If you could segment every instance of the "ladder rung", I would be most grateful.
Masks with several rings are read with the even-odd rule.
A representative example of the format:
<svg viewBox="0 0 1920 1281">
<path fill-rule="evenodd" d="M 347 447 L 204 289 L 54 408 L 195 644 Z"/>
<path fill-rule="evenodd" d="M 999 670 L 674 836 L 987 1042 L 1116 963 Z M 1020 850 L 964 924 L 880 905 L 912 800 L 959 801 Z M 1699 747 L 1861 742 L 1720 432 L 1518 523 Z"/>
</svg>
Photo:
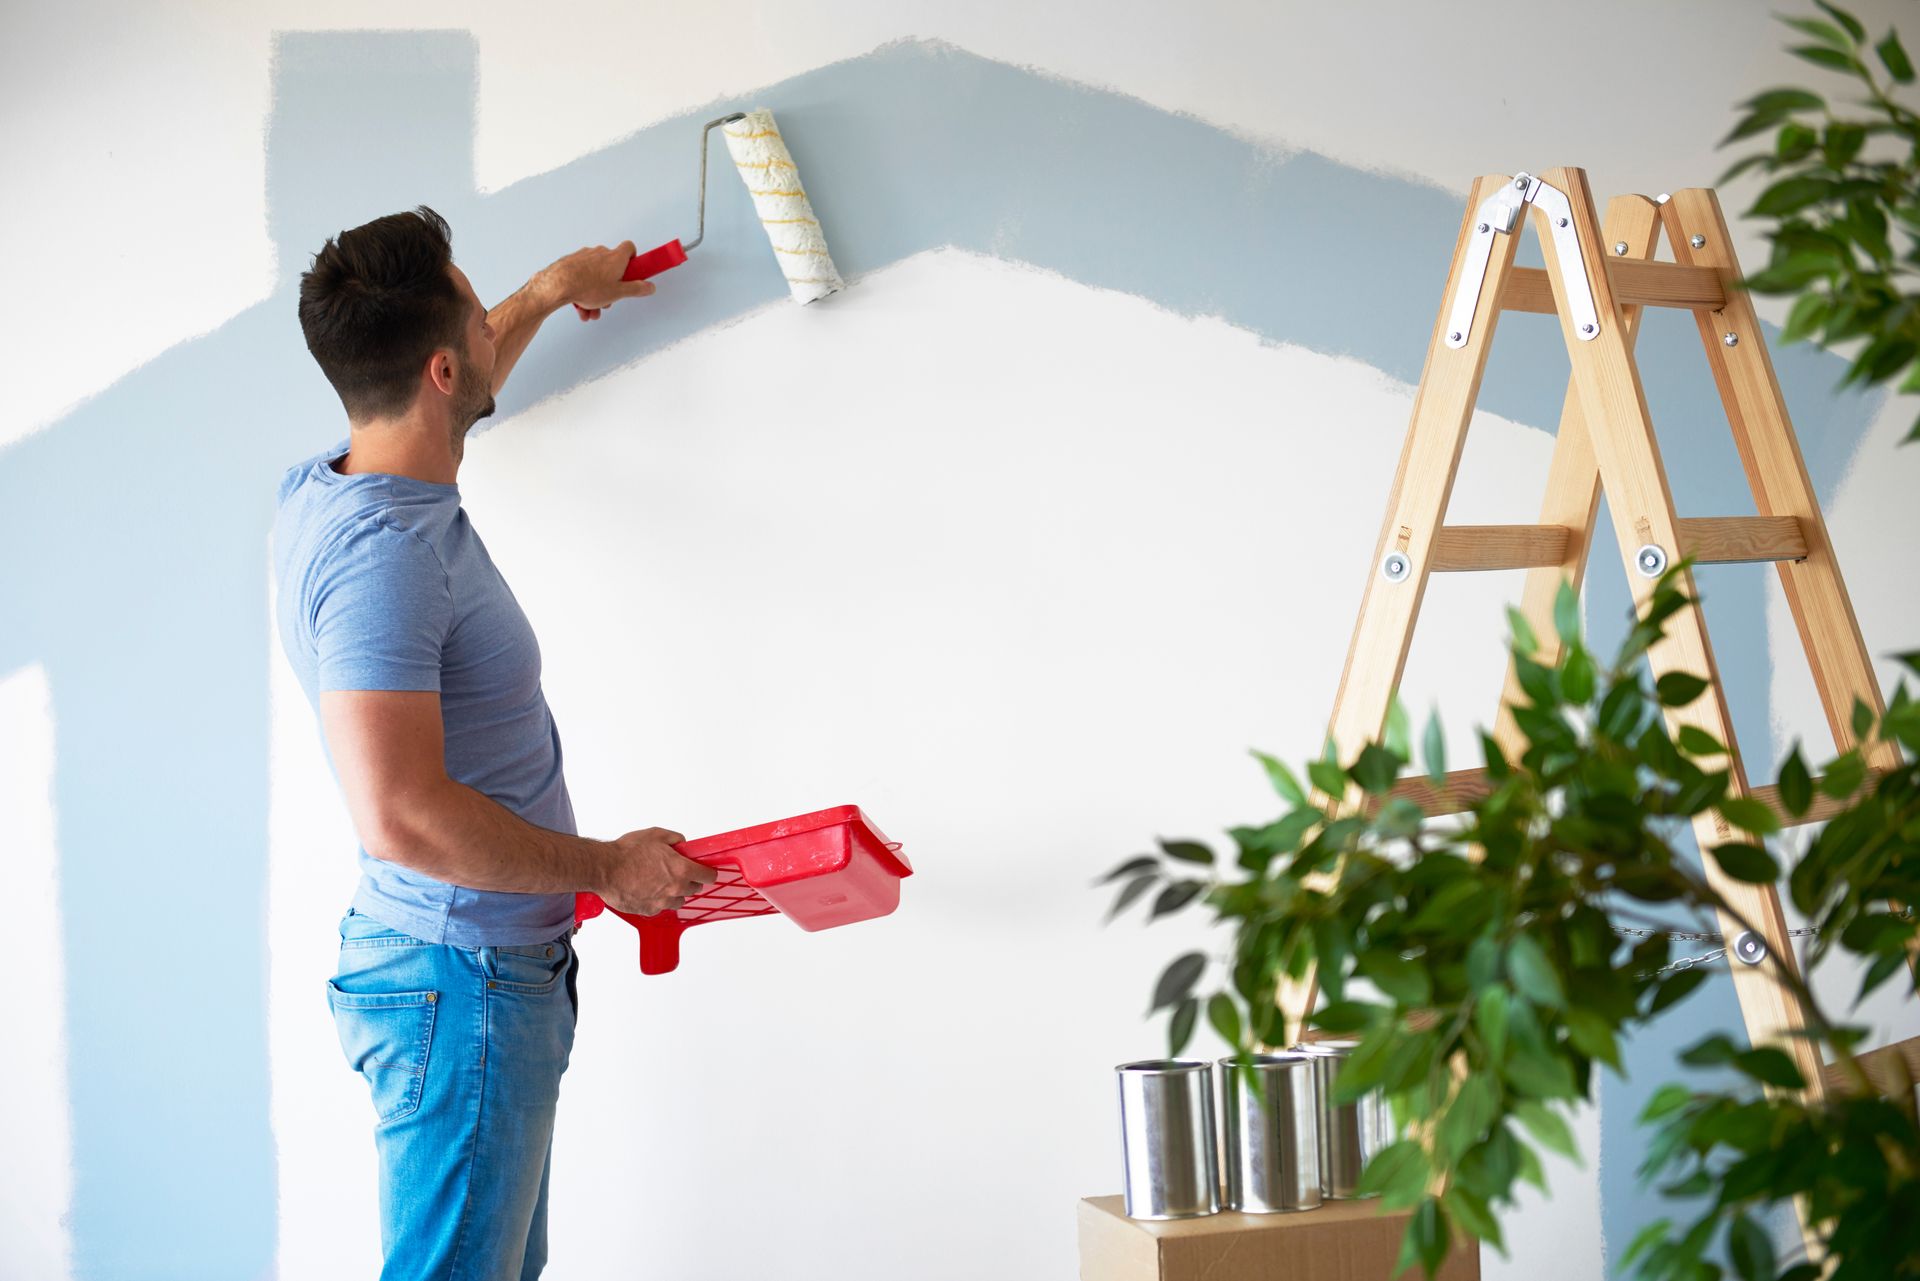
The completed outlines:
<svg viewBox="0 0 1920 1281">
<path fill-rule="evenodd" d="M 1654 261 L 1620 259 L 1607 261 L 1608 278 L 1617 304 L 1717 310 L 1725 306 L 1725 291 L 1716 268 Z M 1548 274 L 1539 268 L 1516 268 L 1511 271 L 1501 301 L 1502 310 L 1552 314 L 1556 309 Z"/>
<path fill-rule="evenodd" d="M 1804 560 L 1809 553 L 1799 518 L 1790 516 L 1682 518 L 1677 523 L 1682 553 L 1700 563 L 1733 563 Z"/>
<path fill-rule="evenodd" d="M 1431 816 L 1461 812 L 1492 791 L 1483 769 L 1466 769 L 1447 773 L 1442 783 L 1437 786 L 1425 775 L 1410 775 L 1400 778 L 1391 789 L 1391 796 L 1412 800 Z"/>
<path fill-rule="evenodd" d="M 1412 800 L 1432 816 L 1462 812 L 1493 790 L 1481 768 L 1450 771 L 1438 787 L 1424 775 L 1408 775 L 1396 780 L 1389 795 Z M 1747 794 L 1772 808 L 1783 825 L 1792 826 L 1824 821 L 1836 815 L 1849 803 L 1845 800 L 1836 800 L 1818 791 L 1816 779 L 1816 790 L 1808 812 L 1798 816 L 1790 814 L 1781 803 L 1777 786 L 1770 785 L 1752 788 Z M 1870 787 L 1879 774 L 1869 769 L 1862 787 Z"/>
<path fill-rule="evenodd" d="M 1856 1057 L 1875 1087 L 1883 1094 L 1891 1094 L 1897 1082 L 1895 1066 L 1897 1061 L 1904 1059 L 1908 1081 L 1920 1081 L 1920 1037 L 1911 1037 L 1886 1046 L 1860 1053 Z M 1829 1092 L 1851 1092 L 1857 1088 L 1854 1082 L 1847 1078 L 1837 1064 L 1827 1063 L 1822 1065 L 1826 1086 Z"/>
<path fill-rule="evenodd" d="M 1436 572 L 1510 569 L 1560 565 L 1564 562 L 1570 536 L 1568 528 L 1558 525 L 1487 525 L 1483 526 L 1445 526 L 1439 531 L 1430 568 Z"/>
<path fill-rule="evenodd" d="M 1767 785 L 1751 788 L 1748 793 L 1753 799 L 1760 800 L 1771 808 L 1784 826 L 1793 826 L 1825 821 L 1840 813 L 1852 799 L 1837 800 L 1818 790 L 1819 780 L 1815 779 L 1815 792 L 1806 814 L 1796 816 L 1787 811 L 1781 801 L 1777 785 Z M 1863 789 L 1871 787 L 1880 775 L 1878 770 L 1867 770 L 1862 785 Z"/>
</svg>

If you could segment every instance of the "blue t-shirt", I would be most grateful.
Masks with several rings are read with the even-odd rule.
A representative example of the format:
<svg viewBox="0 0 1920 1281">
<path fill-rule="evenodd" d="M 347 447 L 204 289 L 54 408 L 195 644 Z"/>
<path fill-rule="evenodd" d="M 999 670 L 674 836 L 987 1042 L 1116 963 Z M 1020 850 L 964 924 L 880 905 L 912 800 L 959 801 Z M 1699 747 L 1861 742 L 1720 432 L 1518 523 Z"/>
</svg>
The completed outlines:
<svg viewBox="0 0 1920 1281">
<path fill-rule="evenodd" d="M 294 670 L 317 713 L 320 692 L 346 690 L 436 691 L 440 694 L 447 774 L 539 827 L 573 835 L 576 822 L 563 777 L 561 744 L 540 684 L 541 660 L 533 630 L 460 505 L 458 487 L 387 474 L 342 475 L 330 465 L 348 452 L 346 443 L 290 469 L 281 483 L 273 539 L 279 635 Z M 563 933 L 573 920 L 573 895 L 484 891 L 444 883 L 359 849 L 362 878 L 351 906 L 377 921 L 426 941 L 468 947 L 543 943 Z"/>
</svg>

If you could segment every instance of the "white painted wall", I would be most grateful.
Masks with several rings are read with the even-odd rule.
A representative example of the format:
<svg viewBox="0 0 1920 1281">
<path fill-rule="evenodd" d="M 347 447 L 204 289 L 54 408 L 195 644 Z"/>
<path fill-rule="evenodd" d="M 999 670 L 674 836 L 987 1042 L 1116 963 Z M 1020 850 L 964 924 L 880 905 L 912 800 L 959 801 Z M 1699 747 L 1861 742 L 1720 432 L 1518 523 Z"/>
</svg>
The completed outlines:
<svg viewBox="0 0 1920 1281">
<path fill-rule="evenodd" d="M 637 1241 L 661 1276 L 1062 1278 L 1073 1275 L 1072 1201 L 1118 1185 L 1110 1064 L 1153 1051 L 1158 1031 L 1140 1021 L 1151 977 L 1183 944 L 1182 926 L 1100 928 L 1089 879 L 1154 833 L 1204 835 L 1273 807 L 1243 748 L 1316 738 L 1341 664 L 1352 610 L 1412 395 L 1374 371 L 990 260 L 945 251 L 897 264 L 820 308 L 771 307 L 503 423 L 475 443 L 462 479 L 470 512 L 539 629 L 583 828 L 608 833 L 658 821 L 695 834 L 853 800 L 907 844 L 918 870 L 894 919 L 812 937 L 770 921 L 692 933 L 679 975 L 642 980 L 625 927 L 601 921 L 584 934 L 583 1024 L 562 1112 L 554 1190 L 555 1276 L 629 1273 Z M 1403 0 L 1360 20 L 1330 5 L 909 3 L 518 5 L 411 6 L 406 24 L 470 26 L 481 41 L 478 177 L 495 189 L 692 104 L 915 34 L 1107 85 L 1261 138 L 1460 189 L 1480 171 L 1581 163 L 1602 193 L 1709 183 L 1732 102 L 1791 72 L 1777 32 L 1748 4 L 1509 5 L 1477 13 Z M 30 305 L 0 312 L 0 442 L 32 431 L 136 365 L 265 296 L 273 279 L 260 146 L 273 29 L 391 25 L 393 9 L 364 2 L 160 5 L 98 2 L 0 10 L 0 269 Z M 353 873 L 350 838 L 304 702 L 275 653 L 271 1016 L 284 1278 L 366 1275 L 374 1252 L 372 1156 L 363 1090 L 341 1063 L 320 991 Z M 1489 576 L 1438 580 L 1404 688 L 1416 714 L 1441 701 L 1461 760 L 1500 678 L 1499 607 L 1515 584 Z M 38 921 L 52 921 L 51 737 L 43 682 L 0 684 L 7 851 L 26 850 Z M 1454 519 L 1530 521 L 1550 442 L 1536 428 L 1481 415 L 1470 438 Z M 1555 1201 L 1515 1220 L 1515 1258 L 1489 1276 L 1601 1277 L 1593 1172 L 1554 1170 Z M 63 1108 L 0 1113 L 0 1150 L 38 1151 L 51 1173 L 17 1204 L 37 1275 L 59 1275 Z M 1873 529 L 1890 473 L 1862 471 L 1836 504 L 1834 535 L 1857 583 L 1910 581 Z M 1876 649 L 1913 643 L 1915 606 L 1884 589 L 1861 617 Z M 763 389 L 805 375 L 842 398 L 768 413 Z M 1270 552 L 1275 522 L 1294 532 L 1287 558 Z M 36 1014 L 57 1046 L 59 999 Z M 57 1059 L 35 1088 L 60 1099 Z"/>
<path fill-rule="evenodd" d="M 0 1097 L 0 1202 L 0 1277 L 60 1281 L 67 1277 L 72 1247 L 63 1219 L 71 1196 L 71 1119 L 68 1105 L 65 970 L 60 929 L 60 880 L 54 821 L 53 785 L 55 752 L 53 711 L 46 671 L 37 664 L 0 678 L 0 745 L 4 745 L 6 768 L 0 770 L 0 882 L 4 882 L 8 926 L 6 1063 Z"/>
</svg>

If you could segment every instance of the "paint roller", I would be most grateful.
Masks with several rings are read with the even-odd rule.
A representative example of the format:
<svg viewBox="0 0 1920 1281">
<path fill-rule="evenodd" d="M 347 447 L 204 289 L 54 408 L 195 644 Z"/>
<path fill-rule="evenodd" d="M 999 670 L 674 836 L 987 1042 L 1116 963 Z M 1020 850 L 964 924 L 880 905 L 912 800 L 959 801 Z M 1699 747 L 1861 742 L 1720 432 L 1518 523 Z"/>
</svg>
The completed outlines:
<svg viewBox="0 0 1920 1281">
<path fill-rule="evenodd" d="M 806 304 L 838 291 L 843 284 L 828 252 L 822 231 L 770 110 L 760 109 L 723 116 L 707 123 L 701 133 L 697 235 L 683 242 L 679 238 L 631 258 L 622 280 L 645 280 L 687 261 L 688 253 L 704 239 L 709 134 L 720 127 L 736 168 L 752 196 L 757 213 L 795 300 Z"/>
</svg>

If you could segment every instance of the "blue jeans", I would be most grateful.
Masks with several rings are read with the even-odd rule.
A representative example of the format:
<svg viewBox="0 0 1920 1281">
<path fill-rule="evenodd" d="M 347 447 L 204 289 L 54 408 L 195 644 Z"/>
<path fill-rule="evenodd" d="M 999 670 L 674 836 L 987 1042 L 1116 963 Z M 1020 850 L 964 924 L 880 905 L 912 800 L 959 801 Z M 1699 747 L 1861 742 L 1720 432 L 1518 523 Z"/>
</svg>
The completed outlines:
<svg viewBox="0 0 1920 1281">
<path fill-rule="evenodd" d="M 567 1066 L 577 1021 L 577 959 L 568 934 L 544 944 L 472 948 L 426 943 L 351 910 L 341 922 L 338 975 L 328 983 L 328 999 L 346 1059 L 368 1084 L 374 1109 L 384 1267 L 381 1281 L 528 1281 L 539 1276 L 547 1259 L 547 1207 L 552 1135 L 561 1077 Z"/>
</svg>

